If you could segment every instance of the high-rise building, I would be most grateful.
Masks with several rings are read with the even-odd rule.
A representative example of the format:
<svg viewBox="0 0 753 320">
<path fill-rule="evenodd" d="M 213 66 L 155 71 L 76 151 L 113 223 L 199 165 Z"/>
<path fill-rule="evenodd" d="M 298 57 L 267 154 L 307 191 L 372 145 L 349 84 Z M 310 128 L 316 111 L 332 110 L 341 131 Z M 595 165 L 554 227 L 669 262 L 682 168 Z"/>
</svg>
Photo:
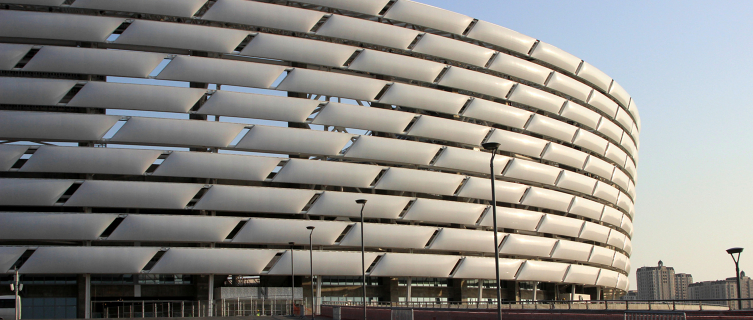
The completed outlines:
<svg viewBox="0 0 753 320">
<path fill-rule="evenodd" d="M 311 284 L 297 298 L 360 301 L 359 276 L 368 274 L 366 299 L 373 301 L 490 301 L 501 286 L 504 300 L 550 300 L 587 295 L 592 299 L 617 296 L 628 288 L 640 124 L 636 103 L 619 83 L 587 62 L 552 45 L 483 20 L 408 0 L 215 0 L 9 0 L 0 7 L 0 295 L 8 294 L 9 271 L 18 268 L 25 286 L 24 318 L 116 317 L 113 312 L 154 312 L 122 301 L 166 300 L 201 303 L 204 316 L 215 312 L 208 300 L 242 294 L 240 286 L 257 286 L 284 298 Z M 495 283 L 494 249 L 501 248 L 500 283 Z M 494 203 L 489 178 L 498 177 Z M 487 142 L 500 143 L 496 151 L 482 149 Z M 497 153 L 490 173 L 491 152 Z"/>
<path fill-rule="evenodd" d="M 637 269 L 636 274 L 637 276 L 638 300 L 670 300 L 675 299 L 675 272 L 673 267 L 664 266 L 663 262 L 659 261 L 657 267 L 642 267 Z"/>
<path fill-rule="evenodd" d="M 674 286 L 675 292 L 674 299 L 679 300 L 685 300 L 689 299 L 688 285 L 693 283 L 692 275 L 683 273 L 676 273 L 675 276 Z"/>
<path fill-rule="evenodd" d="M 692 283 L 688 286 L 689 294 L 690 299 L 737 299 L 737 284 L 736 277 L 731 277 L 723 280 L 707 281 Z M 745 273 L 741 272 L 740 280 L 741 294 L 741 298 L 748 298 L 753 297 L 753 279 L 745 275 Z M 708 302 L 706 303 L 728 306 L 733 309 L 737 309 L 738 305 L 734 300 L 729 302 Z M 742 305 L 743 309 L 749 309 L 753 304 L 749 301 L 742 301 Z"/>
</svg>

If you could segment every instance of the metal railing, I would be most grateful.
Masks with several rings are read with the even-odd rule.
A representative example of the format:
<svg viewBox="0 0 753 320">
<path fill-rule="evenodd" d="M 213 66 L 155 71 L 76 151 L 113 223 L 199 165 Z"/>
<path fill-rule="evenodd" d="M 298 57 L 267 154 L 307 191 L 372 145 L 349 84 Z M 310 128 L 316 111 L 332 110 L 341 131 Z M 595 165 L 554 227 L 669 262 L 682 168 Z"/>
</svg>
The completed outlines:
<svg viewBox="0 0 753 320">
<path fill-rule="evenodd" d="M 100 301 L 92 301 L 91 305 L 92 311 L 92 318 L 132 318 L 173 317 L 248 316 L 301 315 L 302 310 L 309 314 L 311 309 L 305 310 L 307 299 L 278 299 L 272 298 L 241 298 L 223 299 L 211 301 L 165 300 Z"/>
</svg>

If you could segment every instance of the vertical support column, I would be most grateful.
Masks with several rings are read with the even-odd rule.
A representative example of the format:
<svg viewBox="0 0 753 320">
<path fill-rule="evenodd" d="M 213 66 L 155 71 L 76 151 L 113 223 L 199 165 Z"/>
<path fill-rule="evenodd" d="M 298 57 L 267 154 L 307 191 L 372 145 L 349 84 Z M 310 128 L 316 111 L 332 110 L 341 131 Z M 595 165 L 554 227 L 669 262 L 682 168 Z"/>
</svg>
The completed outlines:
<svg viewBox="0 0 753 320">
<path fill-rule="evenodd" d="M 478 283 L 478 299 L 477 306 L 480 305 L 483 298 L 483 279 L 477 279 Z"/>
<path fill-rule="evenodd" d="M 322 276 L 320 275 L 316 277 L 317 281 L 316 288 L 317 290 L 316 295 L 316 299 L 317 303 L 316 306 L 317 314 L 321 314 L 320 305 L 321 307 L 322 301 L 321 296 Z"/>
<path fill-rule="evenodd" d="M 213 314 L 214 286 L 214 274 L 210 274 L 209 277 L 208 293 L 208 297 L 207 316 L 211 317 Z"/>
<path fill-rule="evenodd" d="M 537 302 L 537 291 L 538 291 L 537 287 L 539 283 L 540 282 L 534 281 L 533 284 L 533 295 L 532 299 L 534 302 L 534 304 L 536 300 Z"/>
<path fill-rule="evenodd" d="M 84 301 L 85 309 L 85 313 L 84 318 L 86 319 L 90 319 L 91 317 L 92 306 L 91 305 L 91 274 L 85 274 L 85 303 Z"/>
<path fill-rule="evenodd" d="M 412 299 L 412 277 L 408 277 L 407 280 L 407 290 L 406 305 L 409 305 Z"/>
</svg>

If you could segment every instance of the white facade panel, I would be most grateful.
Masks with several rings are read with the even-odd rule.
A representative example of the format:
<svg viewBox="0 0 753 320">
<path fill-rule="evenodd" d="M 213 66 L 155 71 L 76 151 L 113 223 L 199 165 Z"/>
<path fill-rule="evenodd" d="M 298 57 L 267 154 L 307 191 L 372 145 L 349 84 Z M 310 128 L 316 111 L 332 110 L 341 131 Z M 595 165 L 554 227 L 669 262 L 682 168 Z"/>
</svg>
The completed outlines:
<svg viewBox="0 0 753 320">
<path fill-rule="evenodd" d="M 206 2 L 206 0 L 139 0 L 121 1 L 99 0 L 78 0 L 71 5 L 71 7 L 114 11 L 131 12 L 135 12 L 166 15 L 184 17 L 192 17 Z"/>
<path fill-rule="evenodd" d="M 611 117 L 614 117 L 619 107 L 616 103 L 603 94 L 597 91 L 595 91 L 589 99 L 587 103 Z"/>
<path fill-rule="evenodd" d="M 316 100 L 298 98 L 294 98 L 248 93 L 241 93 L 226 91 L 216 91 L 202 106 L 197 113 L 202 114 L 225 116 L 248 118 L 283 121 L 304 123 L 321 102 Z"/>
<path fill-rule="evenodd" d="M 403 218 L 404 220 L 433 222 L 438 223 L 447 223 L 469 225 L 475 225 L 484 211 L 488 206 L 479 204 L 419 198 L 411 206 Z"/>
<path fill-rule="evenodd" d="M 552 89 L 563 93 L 582 101 L 586 101 L 591 93 L 593 89 L 586 85 L 574 79 L 559 73 L 555 72 L 549 79 L 546 85 L 547 87 Z"/>
<path fill-rule="evenodd" d="M 590 218 L 596 220 L 600 219 L 603 211 L 604 205 L 597 202 L 580 197 L 576 196 L 573 201 L 568 211 L 570 213 L 578 215 L 583 217 Z"/>
<path fill-rule="evenodd" d="M 555 248 L 551 258 L 558 259 L 570 260 L 582 262 L 587 262 L 592 250 L 593 245 L 574 241 L 560 240 Z"/>
<path fill-rule="evenodd" d="M 593 285 L 595 284 L 599 274 L 600 269 L 594 267 L 572 264 L 568 270 L 567 274 L 564 279 L 564 283 L 571 283 Z"/>
<path fill-rule="evenodd" d="M 491 153 L 451 147 L 447 147 L 440 155 L 434 164 L 434 166 L 488 174 L 491 170 L 490 165 Z M 500 175 L 507 163 L 511 158 L 501 155 L 495 155 L 494 162 L 495 175 Z"/>
<path fill-rule="evenodd" d="M 622 188 L 622 189 L 627 190 L 629 186 L 629 177 L 622 170 L 618 169 L 615 169 L 613 175 L 611 179 L 612 181 L 613 182 Z"/>
<path fill-rule="evenodd" d="M 530 118 L 533 112 L 483 99 L 473 99 L 463 114 L 463 116 L 489 121 L 515 128 L 522 129 Z"/>
<path fill-rule="evenodd" d="M 586 194 L 591 195 L 595 186 L 596 180 L 587 176 L 572 172 L 573 171 L 563 170 L 560 176 L 557 181 L 556 186 L 559 187 L 579 192 Z"/>
<path fill-rule="evenodd" d="M 0 247 L 0 272 L 5 273 L 11 268 L 24 253 L 28 249 L 25 247 Z"/>
<path fill-rule="evenodd" d="M 475 92 L 498 98 L 505 98 L 515 82 L 483 73 L 457 67 L 450 67 L 439 81 L 439 85 Z"/>
<path fill-rule="evenodd" d="M 629 95 L 621 85 L 615 81 L 614 81 L 610 89 L 609 94 L 619 101 L 624 107 L 628 107 L 631 99 Z"/>
<path fill-rule="evenodd" d="M 394 3 L 392 7 L 387 11 L 384 17 L 388 19 L 392 19 L 410 23 L 456 34 L 462 34 L 474 18 L 440 8 L 408 0 L 401 0 Z"/>
<path fill-rule="evenodd" d="M 45 46 L 40 49 L 37 53 L 21 70 L 26 71 L 51 72 L 64 73 L 106 75 L 142 78 L 147 77 L 167 55 L 159 53 L 105 49 Z"/>
<path fill-rule="evenodd" d="M 302 275 L 309 274 L 312 266 L 315 275 L 324 276 L 360 276 L 364 270 L 361 270 L 361 252 L 318 251 L 310 252 L 307 250 L 302 250 L 294 251 L 291 259 L 291 251 L 287 250 L 267 274 L 274 275 L 290 275 L 291 269 L 297 275 Z M 378 253 L 366 252 L 364 256 L 365 269 L 369 267 L 377 257 Z M 313 266 L 310 261 L 310 254 L 313 254 Z M 294 266 L 291 267 L 291 260 L 294 260 Z"/>
<path fill-rule="evenodd" d="M 494 252 L 494 236 L 493 232 L 478 230 L 443 228 L 433 241 L 430 248 L 432 250 L 454 251 L 465 252 Z M 502 233 L 498 233 L 497 244 L 499 245 L 506 234 Z"/>
<path fill-rule="evenodd" d="M 17 11 L 1 10 L 0 15 L 0 37 L 50 39 L 97 42 L 104 42 L 110 34 L 126 20 L 122 18 L 105 17 L 86 15 L 51 13 L 24 11 Z"/>
<path fill-rule="evenodd" d="M 568 101 L 566 105 L 562 109 L 560 112 L 560 115 L 568 119 L 572 120 L 592 129 L 596 129 L 601 116 L 597 113 L 583 106 L 578 104 L 571 101 Z"/>
<path fill-rule="evenodd" d="M 573 138 L 573 144 L 585 148 L 594 152 L 597 154 L 602 155 L 606 152 L 607 147 L 609 143 L 606 139 L 602 138 L 595 134 L 580 128 Z"/>
<path fill-rule="evenodd" d="M 589 155 L 581 151 L 555 143 L 549 143 L 547 147 L 542 154 L 541 159 L 557 162 L 577 169 L 582 169 L 588 156 Z"/>
<path fill-rule="evenodd" d="M 207 91 L 205 89 L 158 86 L 136 84 L 112 83 L 90 81 L 66 105 L 71 106 L 97 108 L 105 107 L 113 109 L 140 110 L 167 112 L 187 113 Z"/>
<path fill-rule="evenodd" d="M 377 160 L 392 162 L 428 165 L 440 149 L 440 145 L 412 141 L 362 135 L 349 148 L 345 155 L 346 158 Z"/>
<path fill-rule="evenodd" d="M 118 143 L 130 143 L 152 145 L 172 145 L 218 147 L 227 147 L 233 140 L 244 129 L 245 125 L 221 122 L 186 120 L 134 117 L 129 119 L 117 133 L 109 140 Z"/>
<path fill-rule="evenodd" d="M 413 41 L 419 33 L 419 31 L 371 21 L 337 15 L 333 15 L 317 30 L 317 34 L 327 36 L 357 41 L 401 49 L 406 49 Z"/>
<path fill-rule="evenodd" d="M 5 104 L 38 105 L 45 105 L 52 106 L 57 105 L 66 94 L 76 85 L 77 81 L 73 80 L 58 80 L 31 78 L 9 77 L 2 77 L 0 80 L 0 103 Z"/>
<path fill-rule="evenodd" d="M 244 180 L 255 181 L 263 181 L 277 166 L 282 158 L 263 157 L 229 154 L 225 154 L 198 152 L 173 152 L 156 169 L 152 175 L 157 176 L 189 177 Z"/>
<path fill-rule="evenodd" d="M 479 146 L 488 133 L 490 129 L 489 127 L 474 124 L 460 121 L 422 115 L 413 125 L 409 130 L 408 135 L 439 139 L 477 146 Z"/>
<path fill-rule="evenodd" d="M 238 0 L 218 0 L 201 18 L 207 20 L 245 24 L 249 25 L 282 29 L 299 32 L 309 32 L 324 14 L 323 12 L 308 10 L 286 6 L 252 1 Z"/>
<path fill-rule="evenodd" d="M 195 210 L 209 210 L 243 212 L 260 212 L 277 213 L 298 214 L 315 194 L 315 190 L 280 188 L 235 186 L 225 185 L 213 185 L 204 195 L 194 207 Z"/>
<path fill-rule="evenodd" d="M 355 1 L 347 0 L 302 0 L 301 2 L 333 8 L 342 9 L 350 11 L 377 16 L 390 0 Z"/>
<path fill-rule="evenodd" d="M 534 82 L 542 86 L 552 71 L 552 70 L 542 66 L 526 60 L 502 53 L 500 53 L 494 58 L 493 62 L 489 65 L 489 69 L 503 73 L 526 80 Z M 471 33 L 478 28 L 482 21 L 479 21 L 473 29 Z"/>
<path fill-rule="evenodd" d="M 521 204 L 567 212 L 574 197 L 573 195 L 567 194 L 552 190 L 535 187 L 531 187 L 522 199 Z"/>
<path fill-rule="evenodd" d="M 199 184 L 175 183 L 149 182 L 125 181 L 86 180 L 65 203 L 65 206 L 74 207 L 126 207 L 172 209 L 184 209 L 187 204 L 199 191 L 203 186 Z"/>
<path fill-rule="evenodd" d="M 411 226 L 391 224 L 380 224 L 368 223 L 363 226 L 364 231 L 363 236 L 363 242 L 366 247 L 393 248 L 399 248 L 422 249 L 426 247 L 427 243 L 437 229 L 436 227 Z M 361 229 L 359 223 L 354 226 L 341 241 L 338 245 L 348 247 L 361 247 Z"/>
<path fill-rule="evenodd" d="M 6 171 L 10 170 L 13 166 L 27 150 L 30 146 L 20 145 L 16 145 L 2 144 L 0 147 L 0 171 Z"/>
<path fill-rule="evenodd" d="M 587 62 L 584 61 L 581 67 L 578 71 L 577 75 L 581 78 L 593 84 L 604 91 L 608 91 L 613 79 L 600 70 Z"/>
<path fill-rule="evenodd" d="M 460 258 L 459 256 L 428 255 L 420 254 L 392 253 L 386 253 L 378 263 L 369 275 L 374 276 L 403 277 L 407 277 L 411 276 L 418 277 L 429 277 L 448 278 L 452 270 Z"/>
<path fill-rule="evenodd" d="M 323 41 L 263 33 L 256 34 L 252 41 L 241 50 L 240 54 L 248 56 L 275 59 L 336 67 L 342 67 L 351 55 L 356 51 L 356 47 Z M 301 48 L 307 48 L 302 51 Z"/>
<path fill-rule="evenodd" d="M 273 219 L 251 218 L 243 227 L 232 240 L 233 243 L 285 244 L 292 242 L 298 245 L 309 244 L 309 234 L 311 234 L 311 240 L 314 245 L 334 245 L 336 240 L 347 227 L 350 222 L 307 220 Z M 313 234 L 305 228 L 311 226 L 315 227 Z M 290 232 L 280 232 L 286 230 Z"/>
<path fill-rule="evenodd" d="M 177 56 L 158 74 L 157 79 L 168 80 L 188 81 L 232 85 L 260 88 L 269 88 L 273 83 L 285 70 L 284 66 L 255 63 L 231 60 L 188 56 Z"/>
<path fill-rule="evenodd" d="M 615 251 L 602 247 L 598 246 L 594 246 L 593 250 L 589 259 L 589 262 L 602 265 L 611 266 L 614 257 Z"/>
<path fill-rule="evenodd" d="M 375 187 L 377 189 L 416 192 L 444 195 L 453 195 L 458 187 L 465 177 L 461 175 L 429 171 L 417 170 L 401 168 L 389 168 L 384 175 L 380 178 Z"/>
<path fill-rule="evenodd" d="M 557 139 L 569 143 L 571 142 L 578 128 L 569 124 L 542 115 L 536 114 L 529 122 L 526 127 L 526 130 Z"/>
<path fill-rule="evenodd" d="M 618 142 L 621 140 L 623 132 L 615 123 L 605 118 L 603 116 L 597 128 L 598 131 L 614 141 Z"/>
<path fill-rule="evenodd" d="M 520 84 L 518 84 L 510 95 L 508 100 L 523 104 L 545 111 L 558 114 L 566 100 L 563 98 L 558 96 L 535 88 Z"/>
<path fill-rule="evenodd" d="M 535 257 L 542 257 L 549 258 L 554 246 L 558 240 L 550 238 L 517 234 L 509 234 L 505 239 L 500 249 L 500 254 L 517 255 Z"/>
<path fill-rule="evenodd" d="M 479 20 L 467 35 L 470 38 L 475 39 L 506 48 L 520 53 L 527 54 L 537 39 L 522 34 L 504 27 L 485 21 Z"/>
<path fill-rule="evenodd" d="M 119 120 L 118 116 L 87 114 L 77 114 L 38 112 L 8 111 L 0 111 L 0 139 L 19 140 L 66 141 L 85 141 L 100 140 L 115 123 Z"/>
<path fill-rule="evenodd" d="M 607 244 L 613 246 L 617 248 L 622 249 L 624 246 L 626 235 L 622 233 L 615 230 L 612 230 L 607 241 Z"/>
<path fill-rule="evenodd" d="M 249 33 L 248 31 L 232 29 L 202 26 L 180 23 L 174 23 L 143 20 L 135 20 L 115 41 L 115 43 L 122 44 L 175 48 L 204 51 L 226 53 L 231 53 L 246 37 Z"/>
<path fill-rule="evenodd" d="M 354 61 L 348 67 L 349 69 L 410 79 L 428 82 L 433 82 L 440 73 L 446 66 L 440 63 L 387 52 L 366 49 L 358 55 Z"/>
<path fill-rule="evenodd" d="M 545 42 L 539 42 L 531 54 L 531 57 L 536 58 L 574 74 L 582 60 L 563 50 Z"/>
<path fill-rule="evenodd" d="M 594 189 L 593 196 L 603 199 L 611 203 L 616 203 L 620 191 L 616 188 L 601 181 L 598 181 Z"/>
<path fill-rule="evenodd" d="M 153 247 L 73 247 L 38 247 L 18 271 L 23 274 L 138 274 L 159 250 L 159 248 Z"/>
<path fill-rule="evenodd" d="M 458 194 L 459 197 L 464 197 L 488 200 L 491 200 L 491 184 L 489 179 L 484 178 L 470 177 Z M 528 186 L 523 184 L 512 183 L 504 181 L 495 181 L 496 200 L 499 202 L 518 203 L 525 192 L 528 188 Z"/>
<path fill-rule="evenodd" d="M 545 214 L 536 232 L 562 235 L 577 238 L 584 222 L 583 220 L 575 219 L 552 214 Z"/>
<path fill-rule="evenodd" d="M 548 141 L 523 134 L 499 129 L 495 129 L 488 139 L 488 142 L 496 142 L 500 143 L 500 150 L 508 151 L 538 158 L 541 154 L 546 146 Z"/>
<path fill-rule="evenodd" d="M 534 261 L 528 260 L 523 265 L 520 270 L 516 279 L 518 281 L 542 281 L 558 283 L 563 281 L 565 274 L 568 270 L 569 264 L 541 261 Z"/>
<path fill-rule="evenodd" d="M 484 67 L 495 52 L 495 50 L 465 42 L 459 41 L 454 39 L 427 33 L 420 39 L 414 47 L 412 51 L 442 58 L 453 60 L 477 66 Z"/>
<path fill-rule="evenodd" d="M 58 200 L 74 182 L 73 180 L 30 179 L 12 179 L 4 178 L 0 180 L 0 205 L 13 206 L 53 206 Z"/>
<path fill-rule="evenodd" d="M 378 166 L 351 163 L 334 161 L 292 159 L 273 177 L 273 182 L 297 183 L 323 185 L 342 186 L 368 188 L 383 168 Z"/>
<path fill-rule="evenodd" d="M 0 212 L 0 220 L 4 222 L 0 226 L 0 239 L 7 240 L 97 240 L 98 238 L 118 215 L 114 214 L 84 214 L 50 213 L 12 212 Z"/>
<path fill-rule="evenodd" d="M 158 215 L 151 215 L 129 214 L 110 235 L 106 240 L 125 241 L 153 241 L 176 242 L 222 242 L 242 219 L 241 217 L 190 216 Z"/>
<path fill-rule="evenodd" d="M 349 98 L 368 101 L 373 101 L 388 82 L 371 78 L 307 69 L 296 68 L 287 75 L 287 76 L 277 88 L 278 90 L 319 94 L 329 96 Z"/>
<path fill-rule="evenodd" d="M 154 266 L 149 273 L 158 274 L 208 274 L 212 273 L 225 274 L 259 275 L 276 254 L 277 250 L 240 249 L 226 248 L 219 249 L 211 248 L 170 248 Z"/>
<path fill-rule="evenodd" d="M 614 165 L 610 164 L 607 162 L 595 156 L 591 155 L 587 160 L 583 168 L 584 171 L 595 174 L 602 177 L 606 179 L 610 179 L 615 169 Z"/>
<path fill-rule="evenodd" d="M 364 217 L 367 218 L 398 219 L 399 215 L 413 198 L 397 196 L 392 196 L 376 194 L 360 193 L 332 192 L 326 190 L 318 199 L 308 211 L 309 215 L 353 217 L 355 218 L 360 217 L 361 205 L 356 203 L 355 200 L 362 199 L 366 199 L 368 203 L 363 207 Z"/>
<path fill-rule="evenodd" d="M 619 227 L 621 224 L 622 219 L 623 215 L 620 211 L 610 206 L 605 206 L 603 214 L 601 218 L 602 222 L 611 224 L 611 225 Z"/>
<path fill-rule="evenodd" d="M 523 230 L 530 231 L 535 231 L 541 220 L 543 215 L 542 212 L 504 207 L 497 207 L 497 222 L 498 228 L 502 229 L 502 228 Z M 493 215 L 490 208 L 479 223 L 480 226 L 493 227 Z"/>
<path fill-rule="evenodd" d="M 412 113 L 396 111 L 373 107 L 363 106 L 332 102 L 328 102 L 312 121 L 313 124 L 318 124 L 368 130 L 380 132 L 402 133 L 416 115 Z"/>
<path fill-rule="evenodd" d="M 260 126 L 256 125 L 237 143 L 236 148 L 243 149 L 299 154 L 313 154 L 336 155 L 344 148 L 347 142 L 351 139 L 352 135 L 344 133 L 310 130 L 311 129 L 284 128 L 280 127 Z"/>
<path fill-rule="evenodd" d="M 20 168 L 20 172 L 61 172 L 101 174 L 110 174 L 143 175 L 149 167 L 160 155 L 162 151 L 154 150 L 146 150 L 103 148 L 41 146 L 27 162 Z"/>
<path fill-rule="evenodd" d="M 15 67 L 20 60 L 26 55 L 33 46 L 25 44 L 12 44 L 2 43 L 0 46 L 0 70 L 10 70 Z"/>
<path fill-rule="evenodd" d="M 513 159 L 506 167 L 503 175 L 508 178 L 526 180 L 550 185 L 554 185 L 562 169 L 535 162 L 519 159 Z"/>
<path fill-rule="evenodd" d="M 623 108 L 619 108 L 615 117 L 615 120 L 623 126 L 629 133 L 631 129 L 632 128 L 633 122 L 630 116 L 627 111 Z"/>
<path fill-rule="evenodd" d="M 452 278 L 467 279 L 495 279 L 495 270 L 494 272 L 495 263 L 494 258 L 474 257 L 465 257 L 463 261 L 454 274 Z M 507 259 L 503 258 L 498 261 L 499 267 L 499 274 L 500 280 L 514 280 L 519 269 L 524 260 L 514 259 Z"/>
<path fill-rule="evenodd" d="M 589 222 L 585 222 L 585 223 L 579 237 L 580 238 L 586 239 L 603 243 L 605 243 L 608 239 L 610 228 L 594 223 Z"/>
<path fill-rule="evenodd" d="M 619 273 L 610 270 L 602 269 L 600 273 L 599 277 L 596 283 L 599 286 L 601 286 L 613 288 L 617 286 L 618 279 Z"/>
<path fill-rule="evenodd" d="M 399 83 L 394 83 L 384 94 L 379 101 L 380 103 L 403 106 L 452 114 L 457 114 L 470 97 L 446 91 L 437 90 L 430 88 Z"/>
</svg>

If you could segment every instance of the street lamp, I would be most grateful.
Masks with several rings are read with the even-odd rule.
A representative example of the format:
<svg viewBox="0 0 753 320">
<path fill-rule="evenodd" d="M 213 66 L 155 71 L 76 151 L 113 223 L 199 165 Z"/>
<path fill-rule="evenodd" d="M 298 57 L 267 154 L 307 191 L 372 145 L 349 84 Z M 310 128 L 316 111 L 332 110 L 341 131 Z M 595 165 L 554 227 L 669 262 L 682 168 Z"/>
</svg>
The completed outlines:
<svg viewBox="0 0 753 320">
<path fill-rule="evenodd" d="M 313 248 L 312 235 L 315 228 L 314 226 L 307 226 L 306 229 L 310 230 L 310 273 L 311 285 L 312 307 L 312 318 L 310 319 L 314 320 L 315 318 L 316 299 L 314 293 L 314 287 L 313 264 Z"/>
<path fill-rule="evenodd" d="M 363 213 L 365 205 L 367 201 L 366 199 L 358 199 L 354 201 L 361 206 L 360 216 L 361 222 L 361 242 L 362 264 L 362 279 L 363 301 L 363 319 L 365 320 L 367 319 L 366 298 L 365 266 L 365 261 L 364 238 L 364 217 Z"/>
<path fill-rule="evenodd" d="M 500 146 L 500 143 L 494 142 L 487 142 L 482 144 L 483 148 L 492 152 L 490 163 L 491 183 L 492 202 L 494 238 L 495 258 L 496 296 L 497 294 L 497 319 L 501 319 L 501 290 L 500 285 L 499 262 L 499 256 L 497 219 L 496 202 L 495 182 L 494 159 L 497 152 Z"/>
<path fill-rule="evenodd" d="M 737 294 L 738 298 L 738 310 L 742 310 L 741 297 L 740 277 L 739 264 L 740 253 L 743 251 L 743 248 L 737 247 L 733 248 L 731 248 L 726 250 L 727 253 L 731 255 L 732 258 L 735 263 L 736 269 Z M 734 255 L 735 253 L 737 254 L 737 258 L 736 259 Z"/>
<path fill-rule="evenodd" d="M 289 242 L 290 247 L 291 259 L 291 299 L 290 314 L 294 316 L 294 282 L 295 284 L 294 277 L 294 246 L 295 242 Z"/>
</svg>

